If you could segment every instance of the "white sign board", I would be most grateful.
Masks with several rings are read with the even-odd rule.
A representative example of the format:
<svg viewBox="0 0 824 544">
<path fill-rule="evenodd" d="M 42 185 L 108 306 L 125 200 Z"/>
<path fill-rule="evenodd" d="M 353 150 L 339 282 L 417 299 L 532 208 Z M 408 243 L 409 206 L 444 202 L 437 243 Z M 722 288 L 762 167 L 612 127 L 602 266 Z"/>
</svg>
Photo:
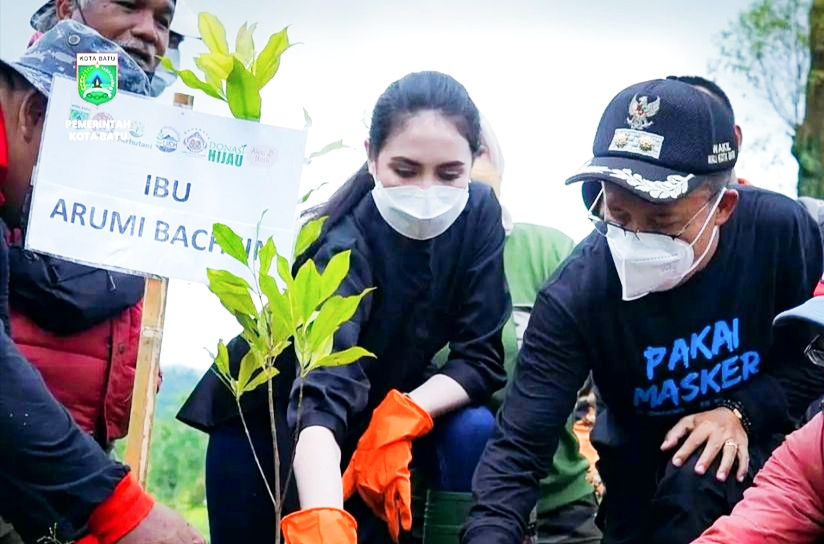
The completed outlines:
<svg viewBox="0 0 824 544">
<path fill-rule="evenodd" d="M 149 274 L 206 283 L 206 268 L 228 269 L 240 273 L 244 267 L 223 253 L 211 237 L 213 223 L 225 223 L 242 237 L 248 251 L 253 251 L 257 224 L 266 210 L 259 234 L 261 242 L 272 236 L 280 253 L 290 258 L 299 184 L 306 144 L 306 131 L 273 127 L 259 123 L 209 115 L 124 93 L 98 107 L 81 100 L 75 80 L 55 75 L 36 171 L 25 248 L 101 268 Z"/>
</svg>

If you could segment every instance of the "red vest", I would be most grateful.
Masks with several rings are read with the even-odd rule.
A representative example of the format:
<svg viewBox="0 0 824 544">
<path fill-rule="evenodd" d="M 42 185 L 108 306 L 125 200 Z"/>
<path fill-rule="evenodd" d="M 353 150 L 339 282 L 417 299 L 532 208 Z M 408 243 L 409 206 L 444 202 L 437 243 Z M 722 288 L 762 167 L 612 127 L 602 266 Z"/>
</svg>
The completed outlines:
<svg viewBox="0 0 824 544">
<path fill-rule="evenodd" d="M 59 336 L 41 329 L 33 321 L 11 307 L 12 338 L 24 356 L 38 369 L 51 392 L 70 412 L 80 427 L 94 435 L 98 442 L 106 444 L 127 434 L 130 414 L 141 325 L 142 303 L 138 303 L 116 317 L 77 334 L 66 336 Z"/>
</svg>

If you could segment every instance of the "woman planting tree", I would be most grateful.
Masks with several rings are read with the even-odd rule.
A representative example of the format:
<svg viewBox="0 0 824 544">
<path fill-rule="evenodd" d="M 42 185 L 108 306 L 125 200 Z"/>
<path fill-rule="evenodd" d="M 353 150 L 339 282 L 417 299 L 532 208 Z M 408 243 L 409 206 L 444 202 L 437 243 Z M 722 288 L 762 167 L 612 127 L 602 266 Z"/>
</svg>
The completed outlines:
<svg viewBox="0 0 824 544">
<path fill-rule="evenodd" d="M 469 183 L 472 163 L 480 151 L 480 113 L 462 85 L 449 76 L 434 72 L 413 73 L 390 85 L 375 105 L 366 148 L 368 162 L 326 203 L 309 214 L 328 217 L 318 240 L 295 261 L 294 271 L 310 258 L 322 269 L 334 254 L 351 251 L 351 269 L 337 293 L 345 297 L 375 287 L 335 336 L 334 353 L 358 345 L 375 354 L 350 365 L 317 369 L 302 379 L 296 377 L 297 355 L 292 347 L 280 354 L 274 388 L 284 514 L 282 529 L 287 544 L 320 544 L 389 543 L 411 527 L 409 465 L 412 460 L 412 442 L 432 430 L 439 416 L 485 400 L 505 383 L 501 334 L 511 309 L 503 269 L 504 232 L 500 206 L 489 186 Z M 212 544 L 235 542 L 271 544 L 276 540 L 272 501 L 251 450 L 234 399 L 213 371 L 205 376 L 178 416 L 185 422 L 210 433 L 206 474 Z M 262 389 L 245 396 L 241 404 L 252 443 L 270 482 L 275 482 L 273 451 L 266 395 Z M 450 357 L 439 373 L 427 379 L 425 371 L 436 352 L 448 344 Z M 249 346 L 237 337 L 228 348 L 233 373 Z M 462 463 L 474 463 L 482 452 L 466 450 Z"/>
</svg>

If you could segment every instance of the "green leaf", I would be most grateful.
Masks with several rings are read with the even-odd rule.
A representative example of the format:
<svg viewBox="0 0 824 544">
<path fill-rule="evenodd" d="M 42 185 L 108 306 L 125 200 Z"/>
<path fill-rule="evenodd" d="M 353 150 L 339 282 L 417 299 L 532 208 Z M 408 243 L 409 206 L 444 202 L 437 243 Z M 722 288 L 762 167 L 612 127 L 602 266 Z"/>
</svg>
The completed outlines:
<svg viewBox="0 0 824 544">
<path fill-rule="evenodd" d="M 329 337 L 333 337 L 341 325 L 351 319 L 363 298 L 375 288 L 370 288 L 357 295 L 342 297 L 337 295 L 330 298 L 324 303 L 311 325 L 309 333 L 309 350 L 318 351 L 325 343 Z"/>
<path fill-rule="evenodd" d="M 291 272 L 291 268 L 288 261 L 284 256 L 278 255 L 277 258 L 277 268 L 279 277 L 282 279 L 287 286 L 287 288 L 291 288 L 294 283 L 294 279 Z"/>
<path fill-rule="evenodd" d="M 301 204 L 305 203 L 311 196 L 312 194 L 320 189 L 325 186 L 329 184 L 329 182 L 324 182 L 312 189 L 311 189 L 306 193 L 302 196 L 299 202 Z"/>
<path fill-rule="evenodd" d="M 220 100 L 224 100 L 221 89 L 212 84 L 201 80 L 200 80 L 196 74 L 190 70 L 176 70 L 168 58 L 164 57 L 161 60 L 162 65 L 169 70 L 174 72 L 180 77 L 184 84 L 190 88 L 200 90 L 213 97 Z"/>
<path fill-rule="evenodd" d="M 239 399 L 241 394 L 237 387 L 237 382 L 230 376 L 225 376 L 223 375 L 213 367 L 210 367 L 210 371 L 214 372 L 220 381 L 228 388 L 235 399 Z"/>
<path fill-rule="evenodd" d="M 326 215 L 309 221 L 302 226 L 299 232 L 295 243 L 294 254 L 294 259 L 303 254 L 320 236 L 324 224 L 327 218 Z"/>
<path fill-rule="evenodd" d="M 272 261 L 276 255 L 276 247 L 271 236 L 266 242 L 258 253 L 258 257 L 260 261 L 259 272 L 260 279 L 268 275 L 270 270 Z"/>
<path fill-rule="evenodd" d="M 281 54 L 282 55 L 291 45 L 289 41 L 287 32 L 288 26 L 281 31 L 271 36 L 266 45 L 255 61 L 255 71 L 254 76 L 257 83 L 258 89 L 262 89 L 275 75 L 279 68 Z"/>
<path fill-rule="evenodd" d="M 260 255 L 259 253 L 262 249 L 262 245 L 264 245 L 260 243 L 260 228 L 262 224 L 263 220 L 265 216 L 269 209 L 264 209 L 256 225 L 255 236 L 255 253 L 254 255 L 255 259 L 259 259 Z M 268 268 L 267 271 L 268 274 Z"/>
<path fill-rule="evenodd" d="M 275 377 L 279 374 L 279 370 L 274 367 L 267 367 L 261 371 L 244 386 L 243 392 L 251 392 Z"/>
<path fill-rule="evenodd" d="M 232 378 L 230 371 L 228 349 L 221 339 L 218 344 L 217 355 L 213 357 L 215 365 L 218 372 L 225 377 Z"/>
<path fill-rule="evenodd" d="M 304 370 L 304 376 L 313 370 L 324 367 L 335 367 L 347 365 L 355 362 L 364 357 L 375 357 L 375 355 L 361 347 L 355 346 L 342 351 L 330 354 L 313 363 L 310 367 Z"/>
<path fill-rule="evenodd" d="M 232 57 L 218 53 L 205 53 L 195 57 L 195 63 L 205 74 L 207 83 L 223 92 L 224 81 L 228 78 L 233 66 Z"/>
<path fill-rule="evenodd" d="M 203 41 L 210 51 L 220 53 L 226 55 L 230 54 L 224 26 L 216 16 L 206 12 L 201 12 L 198 17 L 198 27 Z"/>
<path fill-rule="evenodd" d="M 253 34 L 256 28 L 257 22 L 247 27 L 247 23 L 244 23 L 242 27 L 239 29 L 236 40 L 236 49 L 235 56 L 245 67 L 249 67 L 254 57 L 254 45 Z"/>
<path fill-rule="evenodd" d="M 348 274 L 350 267 L 351 250 L 346 250 L 336 254 L 328 262 L 321 277 L 321 302 L 325 300 L 337 292 L 341 284 Z"/>
<path fill-rule="evenodd" d="M 312 120 L 308 113 L 308 112 L 304 107 L 303 109 L 304 117 L 305 121 L 304 130 L 307 130 L 312 127 Z"/>
<path fill-rule="evenodd" d="M 241 237 L 234 232 L 231 228 L 224 224 L 218 223 L 213 224 L 213 235 L 217 244 L 224 252 L 245 265 L 248 265 L 248 257 Z"/>
<path fill-rule="evenodd" d="M 257 316 L 257 311 L 251 297 L 251 289 L 247 281 L 235 275 L 228 271 L 223 270 L 207 269 L 207 275 L 209 282 L 209 289 L 217 296 L 224 307 L 232 313 L 239 312 L 251 316 Z"/>
<path fill-rule="evenodd" d="M 262 369 L 260 353 L 258 351 L 254 346 L 250 346 L 249 350 L 240 361 L 238 379 L 238 386 L 241 391 L 245 390 L 247 385 L 251 379 L 256 370 Z"/>
<path fill-rule="evenodd" d="M 268 309 L 272 328 L 271 335 L 275 342 L 286 341 L 293 333 L 294 327 L 293 327 L 291 307 L 288 293 L 282 293 L 276 283 L 275 279 L 267 274 L 260 277 L 260 284 L 261 290 L 266 297 L 268 302 Z"/>
<path fill-rule="evenodd" d="M 310 258 L 299 269 L 294 282 L 294 286 L 289 288 L 288 292 L 292 307 L 294 322 L 295 327 L 300 326 L 306 323 L 315 311 L 320 300 L 321 277 L 314 262 Z"/>
<path fill-rule="evenodd" d="M 251 316 L 241 312 L 233 312 L 234 317 L 244 330 L 253 331 L 257 329 L 255 318 Z"/>
<path fill-rule="evenodd" d="M 261 101 L 260 90 L 253 75 L 243 65 L 237 58 L 233 57 L 233 68 L 226 81 L 226 98 L 234 118 L 258 121 L 261 116 Z"/>
<path fill-rule="evenodd" d="M 320 157 L 330 152 L 338 149 L 350 147 L 344 144 L 342 139 L 331 143 L 323 147 L 320 151 L 314 152 L 304 159 L 304 163 L 308 165 L 315 159 Z"/>
</svg>

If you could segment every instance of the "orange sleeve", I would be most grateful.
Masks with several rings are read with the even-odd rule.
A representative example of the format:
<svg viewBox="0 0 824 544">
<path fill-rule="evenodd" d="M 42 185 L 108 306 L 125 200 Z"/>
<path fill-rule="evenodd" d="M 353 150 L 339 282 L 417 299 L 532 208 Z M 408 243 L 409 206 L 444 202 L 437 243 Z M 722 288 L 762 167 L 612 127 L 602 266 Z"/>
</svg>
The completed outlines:
<svg viewBox="0 0 824 544">
<path fill-rule="evenodd" d="M 721 518 L 692 544 L 760 544 L 766 542 L 777 544 L 815 544 L 824 536 L 824 505 L 820 491 L 824 488 L 824 459 L 822 455 L 822 432 L 824 428 L 824 416 L 818 414 L 810 423 L 788 436 L 783 444 L 776 450 L 756 477 L 753 486 L 745 492 L 743 500 L 735 507 L 730 515 Z"/>
<path fill-rule="evenodd" d="M 142 487 L 130 472 L 117 486 L 111 496 L 97 507 L 89 520 L 88 525 L 91 533 L 96 536 L 100 544 L 113 544 L 133 530 L 140 522 L 144 520 L 154 506 L 155 501 Z"/>
</svg>

